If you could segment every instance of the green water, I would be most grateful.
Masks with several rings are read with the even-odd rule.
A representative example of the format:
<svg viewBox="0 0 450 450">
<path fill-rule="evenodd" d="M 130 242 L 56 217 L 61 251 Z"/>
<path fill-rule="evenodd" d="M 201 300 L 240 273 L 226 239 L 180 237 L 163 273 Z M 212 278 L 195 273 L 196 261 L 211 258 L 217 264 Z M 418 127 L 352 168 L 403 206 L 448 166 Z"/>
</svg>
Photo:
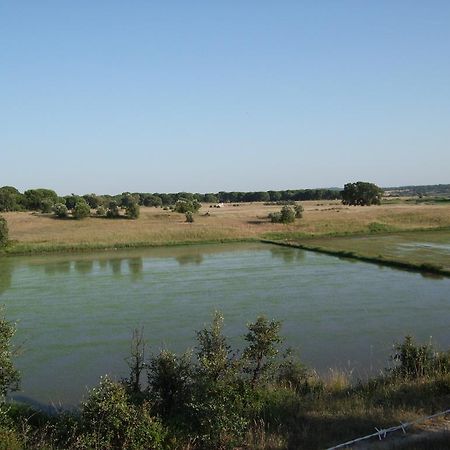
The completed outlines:
<svg viewBox="0 0 450 450">
<path fill-rule="evenodd" d="M 16 362 L 23 374 L 22 389 L 15 398 L 44 403 L 76 404 L 86 392 L 86 387 L 94 385 L 105 372 L 118 377 L 127 375 L 125 359 L 128 354 L 131 334 L 134 328 L 142 326 L 148 343 L 147 354 L 165 347 L 179 352 L 195 345 L 195 331 L 207 324 L 216 308 L 225 314 L 225 332 L 236 347 L 241 345 L 246 323 L 263 314 L 283 321 L 282 333 L 287 344 L 299 350 L 302 361 L 324 373 L 332 366 L 352 370 L 356 377 L 364 377 L 386 366 L 393 342 L 410 333 L 422 340 L 430 339 L 440 348 L 450 348 L 450 279 L 430 279 L 417 274 L 295 249 L 261 244 L 211 245 L 158 249 L 132 250 L 78 255 L 1 258 L 0 263 L 0 304 L 5 304 L 8 319 L 17 321 L 16 341 L 23 349 Z"/>
</svg>

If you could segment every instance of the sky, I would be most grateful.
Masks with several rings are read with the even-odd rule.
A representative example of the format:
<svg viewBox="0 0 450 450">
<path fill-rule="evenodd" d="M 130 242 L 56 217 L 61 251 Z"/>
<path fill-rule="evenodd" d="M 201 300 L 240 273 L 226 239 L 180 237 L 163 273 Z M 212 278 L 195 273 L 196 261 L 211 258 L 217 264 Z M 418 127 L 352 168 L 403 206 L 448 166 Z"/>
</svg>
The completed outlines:
<svg viewBox="0 0 450 450">
<path fill-rule="evenodd" d="M 349 181 L 371 181 L 381 186 L 450 183 L 450 1 L 273 0 L 181 1 L 121 0 L 0 0 L 0 184 L 26 189 L 48 186 L 59 193 L 182 192 L 250 191 L 340 186 Z"/>
</svg>

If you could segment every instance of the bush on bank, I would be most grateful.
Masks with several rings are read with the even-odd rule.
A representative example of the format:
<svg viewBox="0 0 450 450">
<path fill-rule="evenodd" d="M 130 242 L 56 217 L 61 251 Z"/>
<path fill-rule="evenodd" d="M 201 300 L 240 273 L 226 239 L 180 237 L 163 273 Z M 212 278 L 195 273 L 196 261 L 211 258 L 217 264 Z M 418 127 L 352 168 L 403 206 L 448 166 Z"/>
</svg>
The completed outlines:
<svg viewBox="0 0 450 450">
<path fill-rule="evenodd" d="M 321 448 L 349 437 L 363 434 L 371 427 L 388 425 L 394 418 L 392 411 L 401 411 L 429 404 L 433 410 L 439 407 L 439 398 L 450 395 L 450 354 L 437 352 L 429 345 L 417 345 L 410 337 L 396 346 L 392 360 L 394 364 L 382 377 L 352 386 L 347 379 L 321 380 L 289 352 L 281 353 L 280 323 L 261 317 L 247 325 L 243 350 L 233 349 L 223 333 L 223 316 L 216 312 L 210 325 L 196 333 L 197 343 L 194 350 L 178 355 L 165 349 L 145 360 L 145 343 L 141 335 L 134 334 L 131 356 L 128 360 L 130 376 L 118 382 L 104 376 L 77 411 L 48 416 L 2 403 L 0 407 L 0 443 L 0 449 L 44 448 L 63 449 L 144 449 Z M 2 349 L 8 349 L 14 327 L 3 319 L 0 329 Z M 17 379 L 16 374 L 3 382 L 4 392 L 15 386 Z"/>
</svg>

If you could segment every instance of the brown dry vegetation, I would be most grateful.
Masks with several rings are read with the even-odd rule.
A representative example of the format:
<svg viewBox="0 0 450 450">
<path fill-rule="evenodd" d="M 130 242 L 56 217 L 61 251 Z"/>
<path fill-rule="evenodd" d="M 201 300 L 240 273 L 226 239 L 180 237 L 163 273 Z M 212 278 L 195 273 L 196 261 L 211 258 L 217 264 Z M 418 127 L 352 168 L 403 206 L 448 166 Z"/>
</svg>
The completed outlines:
<svg viewBox="0 0 450 450">
<path fill-rule="evenodd" d="M 115 220 L 93 217 L 81 221 L 57 219 L 51 215 L 26 212 L 5 213 L 10 232 L 10 239 L 15 242 L 13 252 L 32 248 L 36 250 L 53 249 L 68 247 L 102 247 L 120 245 L 160 245 L 177 243 L 261 238 L 271 234 L 292 233 L 303 235 L 329 235 L 345 233 L 356 233 L 370 231 L 371 227 L 385 227 L 386 231 L 425 228 L 450 227 L 450 205 L 419 205 L 397 204 L 372 207 L 351 207 L 342 205 L 338 202 L 303 202 L 305 210 L 304 217 L 292 225 L 274 224 L 267 219 L 268 213 L 280 210 L 280 206 L 269 206 L 259 203 L 236 206 L 227 205 L 219 209 L 204 205 L 195 217 L 195 222 L 191 224 L 186 223 L 184 215 L 156 208 L 141 208 L 141 214 L 138 220 L 119 219 Z"/>
</svg>

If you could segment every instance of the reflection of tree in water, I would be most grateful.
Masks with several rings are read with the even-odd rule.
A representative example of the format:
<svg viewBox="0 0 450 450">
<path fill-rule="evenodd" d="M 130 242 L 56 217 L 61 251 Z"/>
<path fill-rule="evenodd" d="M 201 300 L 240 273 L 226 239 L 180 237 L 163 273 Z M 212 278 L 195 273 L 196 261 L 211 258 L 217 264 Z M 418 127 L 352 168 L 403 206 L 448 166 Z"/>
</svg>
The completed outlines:
<svg viewBox="0 0 450 450">
<path fill-rule="evenodd" d="M 114 275 L 120 275 L 121 273 L 122 263 L 122 259 L 120 258 L 113 258 L 115 259 L 111 259 L 108 261 Z"/>
<path fill-rule="evenodd" d="M 187 254 L 183 255 L 180 255 L 176 257 L 175 258 L 177 262 L 181 265 L 193 264 L 197 264 L 198 265 L 202 263 L 204 259 L 202 254 Z"/>
<path fill-rule="evenodd" d="M 0 296 L 9 289 L 11 288 L 12 282 L 12 276 L 14 269 L 14 265 L 13 261 L 9 258 L 1 258 L 0 261 Z"/>
<path fill-rule="evenodd" d="M 53 274 L 61 273 L 66 274 L 70 272 L 71 262 L 69 261 L 60 261 L 62 262 L 58 262 L 48 263 L 44 265 L 44 272 L 48 275 L 55 275 Z"/>
<path fill-rule="evenodd" d="M 140 257 L 135 257 L 133 258 L 129 258 L 128 260 L 128 264 L 129 270 L 131 275 L 134 280 L 142 278 L 143 266 L 143 259 Z"/>
<path fill-rule="evenodd" d="M 106 259 L 99 259 L 98 262 L 100 268 L 105 270 L 108 265 L 109 261 Z"/>
<path fill-rule="evenodd" d="M 75 261 L 74 266 L 75 270 L 80 274 L 82 275 L 90 273 L 93 271 L 93 265 L 94 261 L 92 260 L 86 259 L 88 260 L 81 260 Z"/>
<path fill-rule="evenodd" d="M 271 248 L 271 253 L 272 257 L 277 258 L 281 258 L 284 262 L 289 263 L 301 261 L 305 258 L 305 253 L 303 250 L 290 247 L 284 247 L 278 246 L 280 247 L 275 247 Z"/>
</svg>

